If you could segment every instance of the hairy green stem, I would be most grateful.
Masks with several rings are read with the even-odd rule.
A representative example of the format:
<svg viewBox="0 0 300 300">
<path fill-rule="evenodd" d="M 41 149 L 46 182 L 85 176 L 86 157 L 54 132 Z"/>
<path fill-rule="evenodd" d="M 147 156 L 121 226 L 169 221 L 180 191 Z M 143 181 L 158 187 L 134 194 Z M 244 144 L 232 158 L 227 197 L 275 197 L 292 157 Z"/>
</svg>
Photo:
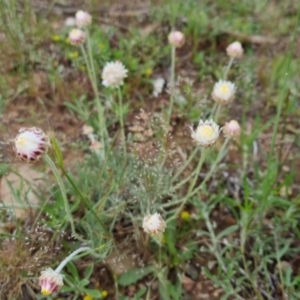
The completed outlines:
<svg viewBox="0 0 300 300">
<path fill-rule="evenodd" d="M 88 251 L 92 249 L 88 247 L 82 247 L 80 248 L 79 248 L 73 252 L 67 257 L 63 260 L 55 270 L 55 272 L 60 273 L 66 264 L 70 261 L 78 254 L 81 252 Z"/>
<path fill-rule="evenodd" d="M 190 196 L 192 196 L 196 194 L 199 190 L 203 189 L 204 185 L 211 177 L 215 171 L 218 164 L 220 162 L 224 155 L 226 148 L 227 145 L 230 139 L 228 137 L 224 142 L 221 148 L 217 157 L 212 166 L 202 182 L 201 183 L 196 189 L 191 192 Z"/>
<path fill-rule="evenodd" d="M 194 150 L 189 157 L 185 162 L 179 169 L 173 177 L 172 180 L 172 184 L 175 181 L 186 168 L 190 163 L 198 151 L 200 149 L 197 147 L 196 146 Z"/>
<path fill-rule="evenodd" d="M 101 101 L 99 96 L 99 92 L 97 83 L 97 79 L 95 69 L 90 40 L 89 34 L 87 34 L 87 44 L 88 54 L 86 51 L 84 46 L 82 44 L 81 49 L 84 58 L 88 73 L 89 78 L 92 85 L 93 90 L 98 114 L 98 120 L 100 135 L 102 156 L 104 157 L 105 153 L 105 141 L 107 140 L 108 134 L 107 132 L 105 119 L 103 106 L 101 105 Z"/>
<path fill-rule="evenodd" d="M 122 93 L 120 87 L 118 87 L 117 90 L 118 95 L 119 107 L 118 111 L 120 124 L 121 128 L 122 139 L 122 143 L 124 154 L 126 154 L 126 142 L 125 129 L 124 125 L 123 110 Z"/>
<path fill-rule="evenodd" d="M 197 181 L 200 172 L 204 162 L 207 155 L 207 149 L 203 148 L 202 151 L 200 159 L 196 169 L 194 178 L 190 185 L 186 196 L 182 199 L 181 204 L 174 215 L 167 221 L 169 221 L 177 217 L 185 205 L 187 201 L 191 195 Z"/>
<path fill-rule="evenodd" d="M 73 219 L 70 209 L 64 184 L 58 170 L 55 165 L 54 163 L 48 155 L 46 154 L 44 157 L 46 162 L 51 169 L 57 182 L 60 189 L 64 204 L 66 214 L 71 226 L 72 235 L 73 235 L 77 238 L 78 236 L 75 230 L 74 220 Z"/>
<path fill-rule="evenodd" d="M 227 78 L 230 68 L 231 68 L 234 61 L 234 58 L 232 57 L 231 56 L 228 64 L 226 67 L 224 74 L 224 80 L 227 80 Z"/>
<path fill-rule="evenodd" d="M 176 52 L 176 48 L 173 46 L 172 45 L 171 52 L 171 67 L 170 86 L 170 104 L 167 119 L 167 126 L 169 126 L 172 114 L 174 102 L 175 86 L 175 66 Z"/>
</svg>

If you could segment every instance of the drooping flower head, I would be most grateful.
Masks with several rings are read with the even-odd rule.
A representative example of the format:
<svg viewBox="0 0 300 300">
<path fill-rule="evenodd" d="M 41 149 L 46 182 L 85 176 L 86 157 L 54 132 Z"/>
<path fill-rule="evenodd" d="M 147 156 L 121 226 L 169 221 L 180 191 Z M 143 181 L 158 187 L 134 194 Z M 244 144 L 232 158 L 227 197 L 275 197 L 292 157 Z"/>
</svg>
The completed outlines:
<svg viewBox="0 0 300 300">
<path fill-rule="evenodd" d="M 145 216 L 143 220 L 143 227 L 144 231 L 152 236 L 158 236 L 164 232 L 166 227 L 166 223 L 165 222 L 159 213 L 153 213 L 155 214 Z"/>
<path fill-rule="evenodd" d="M 200 120 L 198 125 L 195 131 L 191 128 L 192 132 L 191 136 L 200 146 L 207 147 L 215 143 L 219 135 L 220 130 L 218 125 L 212 120 L 205 120 L 207 121 Z"/>
<path fill-rule="evenodd" d="M 223 132 L 225 137 L 232 138 L 236 138 L 240 136 L 241 132 L 241 128 L 239 124 L 236 120 L 231 120 L 230 122 L 226 122 L 226 123 L 223 128 Z"/>
<path fill-rule="evenodd" d="M 212 94 L 212 98 L 217 102 L 221 104 L 227 104 L 231 102 L 234 98 L 236 89 L 235 84 L 231 83 L 233 82 L 223 80 L 219 80 L 214 86 Z"/>
<path fill-rule="evenodd" d="M 116 61 L 114 62 L 108 62 L 104 67 L 102 73 L 102 84 L 107 87 L 111 87 L 116 88 L 120 86 L 124 83 L 124 78 L 128 77 L 127 76 L 128 71 L 120 61 Z"/>
<path fill-rule="evenodd" d="M 238 59 L 242 57 L 244 52 L 242 46 L 240 42 L 237 41 L 232 43 L 226 48 L 227 55 L 230 57 L 234 58 L 238 58 Z"/>
<path fill-rule="evenodd" d="M 179 48 L 183 46 L 185 42 L 185 38 L 183 33 L 179 31 L 173 31 L 169 34 L 168 38 L 168 42 L 169 40 L 170 45 L 176 48 Z"/>
<path fill-rule="evenodd" d="M 92 16 L 88 13 L 84 11 L 80 10 L 76 12 L 75 17 L 76 21 L 76 25 L 80 28 L 84 28 L 90 25 L 92 21 Z"/>
<path fill-rule="evenodd" d="M 49 295 L 55 292 L 59 291 L 59 290 L 63 285 L 63 275 L 62 275 L 50 268 L 47 268 L 47 269 L 41 272 L 41 276 L 39 277 L 39 281 L 41 288 L 41 293 L 44 295 Z"/>
<path fill-rule="evenodd" d="M 86 38 L 86 33 L 80 29 L 73 29 L 69 32 L 69 36 L 70 44 L 77 46 L 81 45 L 85 42 Z"/>
<path fill-rule="evenodd" d="M 16 154 L 19 158 L 28 162 L 33 162 L 38 160 L 43 154 L 47 152 L 50 142 L 49 138 L 41 129 L 34 127 L 30 128 L 20 128 L 19 132 L 14 141 L 14 145 Z"/>
</svg>

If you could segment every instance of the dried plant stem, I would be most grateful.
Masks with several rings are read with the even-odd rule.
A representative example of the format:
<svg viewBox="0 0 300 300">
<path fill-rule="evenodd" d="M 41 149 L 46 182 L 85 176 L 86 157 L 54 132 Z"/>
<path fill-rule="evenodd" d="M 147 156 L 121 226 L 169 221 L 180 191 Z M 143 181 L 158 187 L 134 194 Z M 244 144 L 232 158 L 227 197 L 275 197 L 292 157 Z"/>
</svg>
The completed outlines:
<svg viewBox="0 0 300 300">
<path fill-rule="evenodd" d="M 173 46 L 172 45 L 171 52 L 171 66 L 170 85 L 170 104 L 167 119 L 167 127 L 170 123 L 170 122 L 172 114 L 174 102 L 175 86 L 175 66 L 176 52 L 176 48 Z"/>
</svg>

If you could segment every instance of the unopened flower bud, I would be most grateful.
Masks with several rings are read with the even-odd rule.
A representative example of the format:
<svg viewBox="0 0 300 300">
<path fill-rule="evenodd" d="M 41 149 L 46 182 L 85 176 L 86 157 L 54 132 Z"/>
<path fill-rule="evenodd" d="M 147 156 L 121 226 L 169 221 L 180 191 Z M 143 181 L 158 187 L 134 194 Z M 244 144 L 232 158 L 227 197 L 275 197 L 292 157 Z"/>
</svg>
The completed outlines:
<svg viewBox="0 0 300 300">
<path fill-rule="evenodd" d="M 86 35 L 85 32 L 80 29 L 72 29 L 69 34 L 69 39 L 71 44 L 75 46 L 78 46 L 84 43 L 86 39 Z"/>
<path fill-rule="evenodd" d="M 170 45 L 176 48 L 179 48 L 183 46 L 185 42 L 185 38 L 183 33 L 179 31 L 173 31 L 169 34 L 168 38 L 168 42 L 169 40 Z"/>
<path fill-rule="evenodd" d="M 84 11 L 80 10 L 81 11 L 77 11 L 75 15 L 76 23 L 76 25 L 80 28 L 84 28 L 90 25 L 92 21 L 92 16 L 88 13 Z"/>
<path fill-rule="evenodd" d="M 144 217 L 143 222 L 143 227 L 144 231 L 152 236 L 158 236 L 162 234 L 165 231 L 166 225 L 165 221 L 163 219 L 159 213 L 155 213 L 152 215 L 148 215 Z"/>
<path fill-rule="evenodd" d="M 230 57 L 235 58 L 241 58 L 243 55 L 243 51 L 244 53 L 242 46 L 240 42 L 237 41 L 232 43 L 226 48 L 227 55 Z"/>
<path fill-rule="evenodd" d="M 239 124 L 236 120 L 231 120 L 230 122 L 226 122 L 226 123 L 223 128 L 223 132 L 225 137 L 232 138 L 236 138 L 240 136 L 241 132 L 241 128 Z"/>
<path fill-rule="evenodd" d="M 33 162 L 38 160 L 43 154 L 47 152 L 50 143 L 49 138 L 41 129 L 34 127 L 30 128 L 21 128 L 17 136 L 14 141 L 15 145 L 15 151 L 17 156 L 22 160 L 29 162 Z"/>
<path fill-rule="evenodd" d="M 82 134 L 84 135 L 88 135 L 93 133 L 94 131 L 93 127 L 85 124 L 84 126 L 83 124 L 82 130 Z"/>
<path fill-rule="evenodd" d="M 41 272 L 41 276 L 39 277 L 39 281 L 41 288 L 41 293 L 44 295 L 49 295 L 60 290 L 60 289 L 63 285 L 63 276 L 57 272 L 50 268 L 47 269 Z"/>
</svg>

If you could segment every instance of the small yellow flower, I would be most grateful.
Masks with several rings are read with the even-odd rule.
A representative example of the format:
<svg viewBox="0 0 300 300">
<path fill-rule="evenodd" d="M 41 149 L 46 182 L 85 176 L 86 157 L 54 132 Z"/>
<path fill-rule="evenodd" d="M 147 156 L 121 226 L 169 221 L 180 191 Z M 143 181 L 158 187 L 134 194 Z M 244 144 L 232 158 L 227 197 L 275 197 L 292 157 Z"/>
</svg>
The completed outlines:
<svg viewBox="0 0 300 300">
<path fill-rule="evenodd" d="M 71 58 L 77 58 L 79 55 L 80 54 L 76 51 L 72 52 L 69 54 L 70 59 Z"/>
<path fill-rule="evenodd" d="M 83 300 L 93 300 L 93 297 L 90 295 L 88 294 L 84 296 Z"/>
<path fill-rule="evenodd" d="M 101 292 L 101 296 L 104 298 L 106 298 L 108 296 L 108 292 L 106 290 L 102 290 Z"/>
<path fill-rule="evenodd" d="M 153 73 L 153 69 L 149 67 L 149 68 L 146 69 L 145 72 L 146 77 L 150 77 Z"/>
<path fill-rule="evenodd" d="M 101 43 L 100 42 L 98 46 L 99 50 L 103 50 L 105 47 L 105 45 Z"/>
<path fill-rule="evenodd" d="M 191 216 L 189 212 L 187 211 L 182 211 L 180 215 L 181 219 L 185 221 L 186 221 L 190 220 Z"/>
<path fill-rule="evenodd" d="M 58 35 L 53 35 L 52 38 L 53 41 L 56 42 L 60 41 L 61 39 L 62 38 Z"/>
</svg>

